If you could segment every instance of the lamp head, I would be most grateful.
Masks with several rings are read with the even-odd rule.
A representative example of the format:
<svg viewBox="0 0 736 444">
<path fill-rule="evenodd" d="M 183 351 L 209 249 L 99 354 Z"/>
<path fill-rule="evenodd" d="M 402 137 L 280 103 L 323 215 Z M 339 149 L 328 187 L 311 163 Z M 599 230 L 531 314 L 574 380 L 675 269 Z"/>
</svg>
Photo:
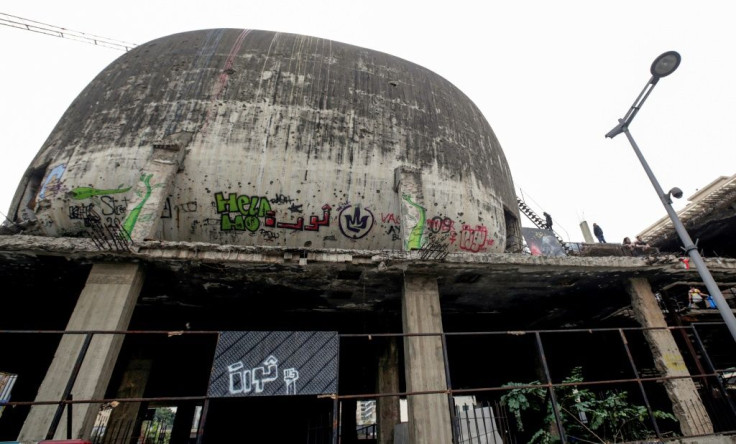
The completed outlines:
<svg viewBox="0 0 736 444">
<path fill-rule="evenodd" d="M 678 199 L 680 199 L 683 195 L 683 193 L 681 189 L 677 187 L 673 187 L 668 193 L 668 195 L 670 195 Z"/>
<path fill-rule="evenodd" d="M 657 57 L 652 64 L 650 70 L 651 74 L 656 78 L 666 77 L 677 69 L 681 61 L 681 57 L 679 53 L 675 51 L 668 51 Z"/>
</svg>

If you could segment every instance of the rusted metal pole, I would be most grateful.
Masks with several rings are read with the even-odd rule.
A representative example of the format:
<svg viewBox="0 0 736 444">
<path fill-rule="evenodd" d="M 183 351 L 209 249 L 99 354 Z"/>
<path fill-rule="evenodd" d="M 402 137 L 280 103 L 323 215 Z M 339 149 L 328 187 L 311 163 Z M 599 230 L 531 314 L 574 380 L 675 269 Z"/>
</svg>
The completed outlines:
<svg viewBox="0 0 736 444">
<path fill-rule="evenodd" d="M 631 353 L 629 348 L 627 339 L 622 329 L 619 329 L 620 335 L 630 364 L 643 398 L 655 431 L 657 437 L 661 439 L 661 434 L 655 417 L 652 410 L 647 396 L 641 380 Z"/>
<path fill-rule="evenodd" d="M 55 433 L 59 423 L 67 400 L 71 399 L 70 397 L 71 391 L 78 375 L 83 361 L 90 345 L 93 334 L 87 333 L 81 348 L 78 354 L 77 359 L 71 373 L 68 381 L 58 405 L 47 434 L 46 439 L 53 439 Z"/>
<path fill-rule="evenodd" d="M 540 334 L 535 332 L 536 341 L 546 380 L 546 386 L 552 405 L 558 431 L 560 435 L 560 439 L 563 444 L 568 442 L 567 441 L 564 428 L 562 424 L 561 416 L 559 410 L 559 406 L 555 395 L 551 377 L 547 363 L 542 343 Z"/>
</svg>

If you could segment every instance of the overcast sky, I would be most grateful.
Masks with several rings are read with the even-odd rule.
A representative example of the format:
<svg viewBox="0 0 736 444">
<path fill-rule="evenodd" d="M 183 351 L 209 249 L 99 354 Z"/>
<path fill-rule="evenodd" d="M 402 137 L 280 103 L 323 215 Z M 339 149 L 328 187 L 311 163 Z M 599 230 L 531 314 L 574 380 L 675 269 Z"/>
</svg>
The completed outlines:
<svg viewBox="0 0 736 444">
<path fill-rule="evenodd" d="M 118 2 L 61 0 L 6 0 L 0 3 L 0 12 L 56 26 L 138 44 L 178 32 L 214 28 L 249 28 L 311 35 L 385 52 L 424 66 L 451 81 L 478 106 L 495 131 L 509 163 L 517 192 L 540 214 L 545 210 L 553 216 L 556 229 L 565 240 L 583 241 L 579 222 L 599 223 L 609 243 L 634 236 L 666 213 L 624 134 L 608 140 L 603 136 L 623 117 L 649 79 L 649 66 L 659 54 L 674 49 L 683 56 L 679 70 L 659 83 L 629 128 L 665 191 L 678 185 L 687 197 L 720 176 L 736 173 L 736 56 L 736 8 L 731 1 L 630 0 L 604 1 L 533 0 L 371 1 L 268 0 L 252 1 L 129 0 Z M 72 100 L 95 76 L 123 52 L 1 25 L 0 110 L 0 211 L 6 215 L 21 176 Z M 685 205 L 685 197 L 674 205 L 678 209 Z"/>
</svg>

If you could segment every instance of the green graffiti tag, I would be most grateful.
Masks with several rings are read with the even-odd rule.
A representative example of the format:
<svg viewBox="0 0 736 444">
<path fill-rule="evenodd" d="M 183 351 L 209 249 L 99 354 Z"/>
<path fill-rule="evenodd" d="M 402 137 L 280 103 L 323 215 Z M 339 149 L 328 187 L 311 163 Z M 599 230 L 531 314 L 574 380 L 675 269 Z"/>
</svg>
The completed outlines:
<svg viewBox="0 0 736 444">
<path fill-rule="evenodd" d="M 132 234 L 135 225 L 142 209 L 152 192 L 152 188 L 150 184 L 150 180 L 153 174 L 149 174 L 147 175 L 142 175 L 140 179 L 146 187 L 146 191 L 140 203 L 132 210 L 123 223 L 123 227 L 128 234 Z"/>
<path fill-rule="evenodd" d="M 271 210 L 269 200 L 264 196 L 256 196 L 238 195 L 235 193 L 229 193 L 227 199 L 222 191 L 215 194 L 215 202 L 218 214 L 221 214 L 221 229 L 224 231 L 234 230 L 256 232 L 259 228 L 261 223 L 259 218 L 266 217 Z M 241 213 L 232 215 L 230 213 Z"/>
<path fill-rule="evenodd" d="M 422 245 L 422 237 L 425 230 L 426 220 L 426 209 L 418 204 L 412 201 L 410 195 L 404 194 L 402 198 L 419 211 L 419 217 L 416 225 L 410 231 L 406 244 L 406 249 L 411 250 L 420 249 Z"/>
<path fill-rule="evenodd" d="M 90 198 L 94 196 L 117 194 L 124 193 L 130 190 L 132 187 L 112 189 L 99 189 L 91 187 L 77 187 L 71 191 L 73 199 L 77 200 L 81 200 Z"/>
</svg>

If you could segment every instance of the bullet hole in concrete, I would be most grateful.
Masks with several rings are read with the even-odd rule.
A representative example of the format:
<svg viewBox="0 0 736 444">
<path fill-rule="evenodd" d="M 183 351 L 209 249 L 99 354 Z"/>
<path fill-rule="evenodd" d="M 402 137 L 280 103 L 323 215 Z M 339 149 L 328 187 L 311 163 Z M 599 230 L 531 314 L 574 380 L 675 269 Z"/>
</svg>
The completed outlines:
<svg viewBox="0 0 736 444">
<path fill-rule="evenodd" d="M 229 75 L 232 75 L 235 71 L 234 69 L 230 68 L 226 69 L 225 68 L 224 72 Z"/>
<path fill-rule="evenodd" d="M 313 244 L 312 243 L 311 241 L 307 241 L 304 243 L 304 247 L 309 247 Z"/>
<path fill-rule="evenodd" d="M 394 81 L 389 81 L 389 83 L 391 86 L 396 87 L 398 84 L 398 82 Z"/>
</svg>

